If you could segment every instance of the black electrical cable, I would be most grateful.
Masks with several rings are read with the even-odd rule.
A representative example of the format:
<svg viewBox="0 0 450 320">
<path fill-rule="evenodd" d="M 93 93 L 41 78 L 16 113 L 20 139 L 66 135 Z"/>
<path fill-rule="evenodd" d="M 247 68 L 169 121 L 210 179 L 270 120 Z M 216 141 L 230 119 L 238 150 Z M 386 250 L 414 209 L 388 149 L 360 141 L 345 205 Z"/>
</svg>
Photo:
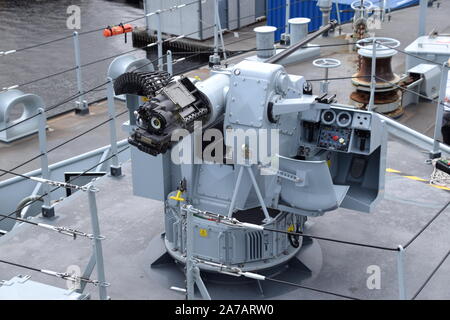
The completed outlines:
<svg viewBox="0 0 450 320">
<path fill-rule="evenodd" d="M 449 207 L 450 203 L 450 201 L 449 201 L 431 218 L 433 219 L 429 220 L 416 234 L 402 247 L 405 249 L 411 245 L 430 225 Z"/>
<path fill-rule="evenodd" d="M 400 249 L 396 248 L 391 248 L 382 246 L 367 244 L 359 243 L 350 241 L 342 240 L 335 239 L 318 236 L 301 233 L 287 231 L 269 228 L 267 227 L 262 228 L 267 231 L 275 232 L 284 234 L 304 237 L 308 237 L 314 239 L 332 242 L 345 244 L 362 247 L 377 249 L 388 251 L 397 251 Z"/>
<path fill-rule="evenodd" d="M 265 280 L 270 281 L 281 284 L 298 287 L 299 288 L 306 289 L 308 290 L 326 294 L 335 296 L 351 300 L 360 300 L 360 299 L 353 297 L 328 291 L 323 290 L 310 287 L 301 285 L 294 283 L 286 281 L 268 277 L 265 277 Z"/>
<path fill-rule="evenodd" d="M 427 278 L 426 280 L 420 287 L 414 295 L 413 294 L 412 300 L 415 300 L 420 293 L 425 287 L 433 277 L 438 270 L 439 270 L 442 265 L 450 255 L 450 249 L 447 253 Z"/>
<path fill-rule="evenodd" d="M 300 245 L 300 237 L 289 234 L 288 237 L 288 239 L 290 243 L 293 248 L 298 248 Z M 296 226 L 295 231 L 296 233 L 300 233 L 301 231 L 300 227 L 300 223 L 297 223 Z"/>
</svg>

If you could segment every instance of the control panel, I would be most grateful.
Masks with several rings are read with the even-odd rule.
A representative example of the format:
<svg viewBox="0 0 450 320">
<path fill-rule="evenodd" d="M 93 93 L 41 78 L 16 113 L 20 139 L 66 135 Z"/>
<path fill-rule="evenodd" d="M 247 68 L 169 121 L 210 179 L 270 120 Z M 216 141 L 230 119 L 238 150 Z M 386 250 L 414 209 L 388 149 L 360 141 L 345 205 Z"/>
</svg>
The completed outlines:
<svg viewBox="0 0 450 320">
<path fill-rule="evenodd" d="M 326 109 L 309 110 L 300 114 L 300 130 L 299 135 L 300 143 L 295 159 L 309 161 L 326 161 L 328 166 L 332 181 L 334 186 L 348 186 L 349 188 L 343 201 L 340 206 L 345 208 L 354 209 L 366 212 L 370 212 L 382 193 L 378 193 L 384 186 L 387 133 L 381 118 L 377 114 L 343 105 L 333 105 L 327 104 Z"/>
<path fill-rule="evenodd" d="M 348 128 L 344 128 L 326 125 L 321 125 L 320 130 L 318 143 L 318 147 L 327 149 L 347 152 L 349 147 L 352 130 Z"/>
<path fill-rule="evenodd" d="M 302 140 L 311 146 L 332 151 L 336 151 L 349 153 L 370 154 L 370 147 L 372 124 L 372 117 L 371 113 L 359 110 L 355 110 L 333 106 L 329 109 L 323 110 L 315 118 L 309 114 L 303 122 L 303 133 Z"/>
</svg>

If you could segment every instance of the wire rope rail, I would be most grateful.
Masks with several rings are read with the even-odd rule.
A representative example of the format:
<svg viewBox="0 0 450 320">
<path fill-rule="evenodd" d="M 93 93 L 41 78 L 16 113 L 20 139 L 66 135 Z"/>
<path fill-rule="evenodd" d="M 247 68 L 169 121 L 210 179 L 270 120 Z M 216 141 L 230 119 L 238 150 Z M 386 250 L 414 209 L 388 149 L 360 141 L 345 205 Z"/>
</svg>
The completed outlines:
<svg viewBox="0 0 450 320">
<path fill-rule="evenodd" d="M 5 56 L 16 53 L 44 46 L 57 42 L 72 38 L 73 34 L 67 35 L 51 40 L 21 48 L 0 51 L 0 57 Z M 137 17 L 127 21 L 123 22 L 123 24 L 130 23 L 143 19 L 154 14 L 168 12 L 183 8 L 184 7 L 195 4 L 198 4 L 198 1 L 194 1 L 183 4 L 173 6 L 169 8 L 158 10 L 149 14 Z M 85 35 L 104 30 L 104 27 L 94 29 L 78 33 L 80 35 Z M 208 0 L 203 0 L 206 1 Z"/>
<path fill-rule="evenodd" d="M 10 170 L 0 170 L 4 172 L 0 176 L 1 177 L 7 174 L 14 174 L 13 171 L 45 155 L 50 152 L 54 151 L 62 146 L 67 144 L 88 133 L 112 121 L 117 117 L 121 116 L 127 113 L 128 109 L 102 122 L 69 139 L 48 150 L 44 153 L 41 153 L 26 161 L 16 166 Z M 9 217 L 21 211 L 25 207 L 27 207 L 38 201 L 40 201 L 46 196 L 50 194 L 46 192 L 41 196 L 32 201 L 28 202 L 25 206 L 6 215 L 0 215 L 0 222 L 7 218 L 3 216 L 7 216 Z M 173 64 L 175 64 L 191 57 L 199 55 L 196 53 L 192 55 L 173 61 Z M 97 89 L 109 83 L 111 81 L 108 81 L 87 91 L 91 91 Z M 123 150 L 119 152 L 104 160 L 106 161 L 116 157 L 118 153 L 122 152 Z M 48 109 L 57 107 L 60 104 L 57 104 Z M 97 167 L 102 162 L 96 164 L 93 168 Z M 145 66 L 145 65 L 136 68 L 136 70 Z M 151 61 L 147 64 L 153 63 L 155 61 Z M 190 71 L 188 70 L 183 70 L 182 72 Z M 55 189 L 49 192 L 51 193 L 57 189 Z M 112 79 L 112 82 L 116 79 Z M 36 116 L 40 115 L 38 113 Z M 91 167 L 88 171 L 92 169 Z"/>
<path fill-rule="evenodd" d="M 0 263 L 9 265 L 24 269 L 41 273 L 62 279 L 71 281 L 75 283 L 81 283 L 79 282 L 89 283 L 98 286 L 107 287 L 111 285 L 106 282 L 101 282 L 98 280 L 94 280 L 82 276 L 78 276 L 67 273 L 52 271 L 53 270 L 41 269 L 21 264 L 0 259 Z"/>
<path fill-rule="evenodd" d="M 56 187 L 49 191 L 49 193 L 46 193 L 40 196 L 34 200 L 29 202 L 25 205 L 7 214 L 1 214 L 0 217 L 1 217 L 0 222 L 6 219 L 10 219 L 14 220 L 18 219 L 12 216 L 15 215 L 25 208 L 36 202 L 41 200 L 46 196 L 61 188 L 63 186 L 56 186 Z M 96 168 L 100 165 L 110 160 L 115 156 L 117 155 L 114 154 L 97 163 L 93 166 L 82 172 L 82 173 L 70 178 L 68 182 L 66 183 L 70 184 L 90 171 Z M 117 154 L 119 154 L 129 149 L 129 146 L 128 146 L 117 152 Z M 14 175 L 18 176 L 27 177 L 27 179 L 33 180 L 32 178 L 25 175 L 19 175 L 14 173 Z M 1 171 L 9 173 L 13 173 L 9 170 L 0 170 Z"/>
<path fill-rule="evenodd" d="M 3 219 L 12 219 L 19 222 L 29 224 L 49 230 L 55 231 L 62 234 L 72 236 L 75 240 L 77 236 L 87 237 L 93 241 L 93 251 L 83 274 L 77 275 L 67 273 L 63 273 L 45 269 L 41 269 L 5 260 L 0 260 L 1 263 L 42 273 L 59 278 L 71 281 L 78 285 L 78 292 L 83 293 L 86 284 L 92 284 L 98 287 L 100 300 L 104 300 L 108 299 L 106 288 L 109 286 L 105 279 L 102 243 L 101 242 L 106 238 L 100 234 L 100 231 L 95 194 L 98 190 L 91 182 L 83 186 L 75 186 L 71 182 L 93 168 L 90 168 L 83 173 L 66 182 L 60 182 L 47 179 L 31 177 L 20 175 L 21 177 L 32 180 L 37 180 L 38 182 L 56 186 L 50 193 L 60 188 L 74 188 L 88 193 L 89 208 L 93 233 L 88 234 L 72 228 L 55 226 L 19 218 L 15 218 L 5 215 Z M 96 265 L 98 280 L 92 280 L 90 276 Z"/>
<path fill-rule="evenodd" d="M 195 257 L 191 259 L 198 265 L 203 264 L 216 269 L 216 271 L 222 274 L 232 276 L 241 277 L 240 276 L 259 281 L 266 281 L 298 288 L 329 295 L 350 300 L 361 300 L 351 296 L 333 292 L 308 286 L 303 285 L 288 281 L 278 279 L 274 277 L 269 277 L 261 274 L 250 272 L 243 272 L 240 268 L 212 262 L 208 261 Z"/>
<path fill-rule="evenodd" d="M 50 111 L 56 108 L 82 96 L 86 94 L 94 91 L 98 91 L 98 89 L 103 87 L 107 85 L 108 81 L 100 84 L 88 90 L 83 92 L 84 93 L 79 92 L 51 106 L 45 109 L 46 112 Z M 2 132 L 15 127 L 40 115 L 37 113 L 29 117 L 16 122 L 15 123 L 1 129 L 0 128 L 0 132 Z M 137 68 L 134 70 L 138 70 L 147 66 L 167 56 L 165 53 L 162 57 L 154 59 L 145 64 Z M 175 64 L 185 60 L 190 57 L 185 57 L 180 59 L 175 60 L 171 63 Z M 114 57 L 129 53 L 129 52 L 136 51 L 143 48 L 139 48 L 123 53 L 114 56 Z M 191 57 L 201 54 L 196 52 Z M 17 88 L 18 85 L 8 88 Z M 68 71 L 74 70 L 78 68 L 73 68 Z M 29 81 L 32 82 L 37 82 L 35 81 Z M 49 78 L 47 77 L 41 79 Z M 148 46 L 142 47 L 144 48 Z M 109 59 L 113 57 L 109 57 Z M 99 61 L 94 61 L 97 62 Z"/>
<path fill-rule="evenodd" d="M 450 203 L 449 201 L 446 206 L 439 211 L 419 232 L 419 233 L 414 236 L 404 247 L 400 246 L 397 248 L 391 248 L 373 245 L 353 242 L 322 237 L 300 233 L 282 231 L 282 230 L 271 229 L 265 228 L 264 230 L 272 232 L 279 232 L 289 234 L 296 236 L 308 237 L 320 240 L 327 241 L 335 242 L 344 244 L 353 245 L 372 248 L 376 249 L 401 252 L 405 249 L 414 241 L 419 237 L 421 233 L 425 231 L 432 222 L 447 208 Z M 85 132 L 47 151 L 50 152 L 74 140 L 80 136 L 97 128 L 104 124 L 109 122 L 114 119 L 110 118 Z M 155 45 L 154 43 L 151 44 L 144 47 L 133 49 L 133 50 L 109 57 L 103 58 L 97 61 L 94 61 L 87 64 L 80 66 L 85 67 L 101 61 L 103 61 L 125 54 L 136 51 L 143 48 L 148 47 Z M 450 250 L 444 258 L 428 278 L 426 283 L 421 287 L 414 297 L 415 298 L 426 285 L 431 278 L 441 266 L 450 253 Z M 38 182 L 45 183 L 51 183 L 56 184 L 58 187 L 52 191 L 64 186 L 62 182 L 61 185 L 57 185 L 58 182 L 52 181 L 45 179 L 35 178 L 41 180 Z M 267 280 L 290 285 L 295 285 L 297 284 L 288 283 L 284 281 L 276 279 L 267 278 L 264 280 Z M 174 37 L 164 40 L 164 42 L 169 42 L 178 40 L 188 35 L 181 35 L 183 36 Z M 20 85 L 25 85 L 43 80 L 48 78 L 47 76 L 39 79 L 37 79 Z M 84 94 L 88 92 L 98 90 L 98 88 L 104 86 L 109 82 L 107 82 L 88 91 L 85 91 Z M 78 67 L 62 71 L 50 76 L 57 75 L 77 69 Z M 327 80 L 338 80 L 352 78 L 354 77 L 339 77 L 341 78 L 329 79 Z M 185 57 L 174 61 L 174 63 L 183 61 L 190 57 Z M 6 172 L 1 176 L 7 173 L 14 174 L 14 172 L 0 169 L 0 171 Z M 77 97 L 84 93 L 80 93 L 80 92 L 73 96 L 72 100 Z M 45 111 L 50 110 L 59 106 L 60 105 L 55 105 Z M 323 79 L 312 79 L 308 81 L 318 81 Z M 33 160 L 40 157 L 42 154 L 34 158 Z M 341 296 L 347 298 L 352 299 L 352 297 Z M 47 43 L 51 43 L 59 40 L 55 40 Z M 137 20 L 143 18 L 146 16 L 135 19 Z M 89 33 L 88 32 L 84 33 L 80 33 L 79 35 Z M 200 54 L 201 53 L 195 53 L 193 56 Z M 4 217 L 1 221 L 6 218 L 1 214 L 0 216 Z M 251 49 L 248 51 L 257 51 Z M 16 52 L 19 50 L 10 50 Z M 29 48 L 35 47 L 37 46 L 31 46 Z M 23 48 L 21 51 L 28 48 Z M 96 164 L 95 167 L 96 167 L 100 164 Z M 409 53 L 403 52 L 407 55 Z M 421 59 L 428 61 L 427 59 Z M 117 155 L 117 154 L 114 155 L 109 158 Z M 329 293 L 328 291 L 323 293 Z M 245 39 L 239 40 L 244 41 Z M 63 40 L 62 37 L 60 40 Z M 70 37 L 66 37 L 65 39 Z M 158 58 L 158 60 L 162 58 Z M 413 92 L 417 94 L 419 93 Z M 27 119 L 23 120 L 26 121 Z"/>
<path fill-rule="evenodd" d="M 3 87 L 2 91 L 14 89 L 31 84 L 57 76 L 64 74 L 68 72 L 77 70 L 79 67 L 82 68 L 101 62 L 126 54 L 157 45 L 159 43 L 155 42 L 146 46 L 135 48 L 131 50 L 113 55 L 108 57 L 98 59 L 82 65 L 67 69 L 36 79 L 24 82 L 19 84 Z M 192 2 L 175 6 L 165 9 L 155 11 L 145 15 L 125 22 L 126 23 L 130 23 L 157 14 L 176 10 L 199 2 L 194 1 Z M 1 51 L 0 56 L 31 49 L 63 40 L 74 37 L 74 34 L 66 36 L 54 40 L 48 41 L 35 45 L 15 50 Z M 162 41 L 163 43 L 176 41 L 188 36 L 214 28 L 215 24 L 190 33 L 172 37 Z M 97 28 L 89 31 L 77 33 L 78 36 L 100 31 L 105 28 Z M 240 39 L 234 42 L 226 44 L 227 45 L 235 44 L 236 43 L 247 40 L 247 39 Z M 286 4 L 269 10 L 273 11 L 286 7 Z M 299 3 L 310 0 L 301 0 L 293 2 L 292 4 Z M 250 15 L 245 17 L 241 17 L 240 19 L 249 18 L 255 15 Z M 234 19 L 229 21 L 232 22 L 238 21 L 239 19 Z M 255 49 L 249 51 L 259 51 Z M 227 31 L 225 29 L 221 31 Z"/>
<path fill-rule="evenodd" d="M 250 223 L 241 222 L 236 219 L 209 212 L 196 209 L 189 205 L 185 205 L 181 208 L 195 217 L 234 227 L 279 233 L 299 237 L 314 239 L 341 244 L 392 252 L 397 252 L 397 267 L 399 287 L 399 296 L 402 300 L 407 299 L 405 284 L 404 263 L 404 258 L 405 250 L 450 206 L 450 200 L 403 246 L 399 244 L 396 248 L 344 240 L 296 232 L 268 228 L 263 225 L 258 225 Z M 300 285 L 286 281 L 253 274 L 247 275 L 234 267 L 225 267 L 221 264 L 219 270 L 225 269 L 225 274 L 233 273 L 255 279 L 260 280 L 272 280 L 279 283 L 301 287 Z M 426 286 L 450 255 L 450 249 L 433 270 L 411 299 L 415 299 Z M 317 289 L 316 291 L 342 297 L 349 299 L 358 299 L 356 298 Z M 305 289 L 313 290 L 315 288 L 305 287 Z M 201 262 L 205 264 L 210 262 Z"/>
</svg>

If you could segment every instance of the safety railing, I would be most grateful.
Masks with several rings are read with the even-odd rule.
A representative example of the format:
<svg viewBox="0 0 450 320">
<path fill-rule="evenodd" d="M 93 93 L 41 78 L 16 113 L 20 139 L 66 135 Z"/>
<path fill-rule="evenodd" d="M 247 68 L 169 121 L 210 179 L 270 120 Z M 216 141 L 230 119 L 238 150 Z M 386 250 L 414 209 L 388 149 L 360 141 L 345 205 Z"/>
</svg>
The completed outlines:
<svg viewBox="0 0 450 320">
<path fill-rule="evenodd" d="M 48 165 L 47 154 L 52 151 L 105 124 L 109 123 L 111 144 L 108 150 L 109 157 L 105 158 L 83 173 L 85 173 L 108 161 L 112 161 L 111 174 L 115 170 L 113 176 L 120 175 L 120 166 L 118 160 L 118 154 L 128 149 L 123 142 L 118 143 L 115 128 L 115 120 L 126 112 L 116 115 L 114 106 L 113 85 L 114 79 L 108 78 L 106 82 L 86 91 L 82 87 L 81 68 L 125 54 L 133 52 L 143 48 L 138 48 L 121 54 L 108 57 L 82 65 L 79 56 L 79 35 L 87 34 L 103 29 L 98 29 L 71 35 L 20 49 L 0 52 L 4 56 L 45 45 L 73 37 L 76 57 L 76 66 L 72 68 L 44 77 L 13 86 L 5 87 L 4 90 L 9 90 L 36 82 L 71 71 L 77 70 L 78 93 L 46 109 L 41 109 L 32 118 L 39 117 L 39 132 L 40 154 L 9 170 L 1 169 L 4 173 L 0 176 L 7 174 L 12 174 L 17 176 L 16 180 L 24 179 L 32 180 L 35 175 L 42 175 L 39 182 L 46 185 L 43 195 L 25 206 L 30 207 L 33 203 L 44 200 L 45 216 L 52 216 L 52 209 L 49 195 L 60 188 L 68 187 L 68 183 L 62 183 L 52 190 L 48 186 L 57 183 L 50 178 L 50 171 L 55 168 Z M 106 86 L 108 103 L 108 114 L 109 118 L 90 129 L 50 149 L 47 148 L 45 131 L 47 118 L 44 113 L 76 98 L 81 106 L 84 102 L 83 97 L 88 93 Z M 321 236 L 264 228 L 268 232 L 280 232 L 301 237 L 307 237 L 322 241 L 392 252 L 397 254 L 397 263 L 399 298 L 404 300 L 408 297 L 405 284 L 404 256 L 408 247 L 449 207 L 450 201 L 445 206 L 440 209 L 431 220 L 426 223 L 406 244 L 389 247 Z M 449 153 L 448 146 L 439 143 L 436 132 L 441 128 L 438 119 L 442 114 L 443 106 L 449 106 L 443 102 L 442 87 L 446 81 L 444 75 L 441 79 L 441 87 L 439 99 L 433 101 L 437 103 L 438 110 L 436 120 L 436 126 L 434 139 L 429 138 L 433 142 L 433 152 L 443 151 Z M 25 175 L 18 174 L 14 170 L 37 159 L 41 159 L 41 167 L 40 171 Z M 400 125 L 393 120 L 386 119 L 387 124 L 391 127 L 406 135 L 414 135 L 424 142 L 430 145 L 430 140 L 425 139 L 415 132 Z M 95 201 L 95 190 L 87 187 L 91 206 L 92 223 L 94 227 L 94 238 L 99 236 L 99 230 L 94 226 L 99 224 L 95 219 L 96 214 Z M 357 298 L 330 292 L 316 288 L 311 288 L 273 278 L 265 278 L 265 280 L 330 294 L 350 299 L 357 299 Z M 412 297 L 417 297 L 450 254 L 450 250 L 431 273 L 427 279 Z M 17 218 L 17 213 L 25 208 L 23 207 L 9 213 L 0 215 L 0 221 L 7 219 L 22 223 L 27 223 L 25 219 Z M 156 60 L 161 68 L 165 65 L 171 69 L 173 63 L 181 62 L 190 57 L 174 60 L 169 59 L 166 64 L 162 63 L 163 57 L 172 55 L 169 53 L 164 55 L 160 54 Z M 163 40 L 159 39 L 157 43 L 148 45 L 146 47 L 158 46 L 165 41 L 177 41 L 188 34 Z M 43 228 L 51 229 L 65 234 L 69 233 L 74 234 L 73 229 L 59 227 L 47 227 Z M 143 16 L 130 21 L 130 22 L 149 17 L 153 15 L 159 16 L 163 11 L 152 13 L 147 13 Z M 354 78 L 348 75 L 347 77 L 330 78 L 326 80 L 338 80 Z M 49 274 L 63 278 L 68 276 L 53 272 Z M 381 78 L 372 74 L 371 78 L 373 82 Z M 106 289 L 102 289 L 101 297 L 106 298 Z M 252 48 L 240 51 L 240 53 L 257 50 Z M 98 263 L 102 252 L 96 251 Z M 19 265 L 5 261 L 0 261 L 0 263 L 7 263 L 18 266 Z M 448 70 L 449 65 L 443 64 L 444 70 Z M 312 81 L 319 81 L 324 79 L 308 79 Z M 99 283 L 105 283 L 104 279 L 99 279 Z M 409 54 L 394 47 L 397 51 Z M 180 6 L 169 10 L 173 10 L 181 8 Z M 32 269 L 29 270 L 42 271 L 36 268 Z M 426 59 L 419 57 L 425 61 L 430 62 Z M 200 54 L 196 53 L 189 57 Z M 10 180 L 5 183 L 12 183 Z"/>
</svg>

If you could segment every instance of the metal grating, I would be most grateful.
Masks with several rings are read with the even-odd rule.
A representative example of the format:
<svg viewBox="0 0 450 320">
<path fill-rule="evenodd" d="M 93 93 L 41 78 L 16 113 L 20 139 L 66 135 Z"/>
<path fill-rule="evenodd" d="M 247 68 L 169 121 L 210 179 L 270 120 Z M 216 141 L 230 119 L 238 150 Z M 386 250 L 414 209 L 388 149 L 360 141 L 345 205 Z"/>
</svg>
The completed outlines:
<svg viewBox="0 0 450 320">
<path fill-rule="evenodd" d="M 250 260 L 257 260 L 262 259 L 263 255 L 263 233 L 259 231 L 253 231 L 255 232 L 250 232 L 246 234 L 247 254 L 247 259 Z"/>
</svg>

